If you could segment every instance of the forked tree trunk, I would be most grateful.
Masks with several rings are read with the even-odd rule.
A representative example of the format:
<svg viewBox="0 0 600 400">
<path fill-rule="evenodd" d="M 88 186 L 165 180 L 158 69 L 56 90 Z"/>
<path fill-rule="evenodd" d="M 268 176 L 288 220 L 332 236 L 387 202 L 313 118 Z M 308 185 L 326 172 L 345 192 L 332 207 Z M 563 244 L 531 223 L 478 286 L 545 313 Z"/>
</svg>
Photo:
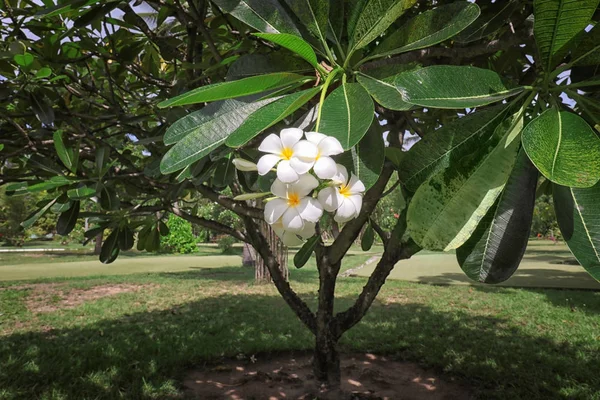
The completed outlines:
<svg viewBox="0 0 600 400">
<path fill-rule="evenodd" d="M 266 239 L 272 252 L 275 256 L 279 265 L 279 268 L 283 276 L 287 281 L 289 275 L 288 264 L 287 249 L 286 247 L 272 229 L 266 222 L 263 221 L 259 223 L 261 232 Z M 267 267 L 264 261 L 257 251 L 254 251 L 255 255 L 255 279 L 256 283 L 271 283 L 271 276 Z"/>
</svg>

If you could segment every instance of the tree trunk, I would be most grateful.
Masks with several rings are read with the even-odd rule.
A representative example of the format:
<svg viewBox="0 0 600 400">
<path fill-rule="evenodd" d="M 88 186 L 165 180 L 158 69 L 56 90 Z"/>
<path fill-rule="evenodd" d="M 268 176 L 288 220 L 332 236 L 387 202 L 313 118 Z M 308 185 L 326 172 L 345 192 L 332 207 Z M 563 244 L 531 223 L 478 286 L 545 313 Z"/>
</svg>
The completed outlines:
<svg viewBox="0 0 600 400">
<path fill-rule="evenodd" d="M 94 254 L 96 255 L 100 255 L 102 247 L 103 237 L 103 233 L 100 233 L 96 236 L 95 241 L 95 245 Z"/>
<path fill-rule="evenodd" d="M 246 267 L 254 267 L 256 263 L 256 253 L 255 251 L 250 244 L 246 243 L 244 243 L 243 248 L 243 256 L 242 265 Z"/>
<path fill-rule="evenodd" d="M 267 240 L 272 253 L 276 256 L 278 264 L 283 276 L 287 280 L 289 275 L 287 253 L 287 249 L 273 230 L 266 222 L 262 221 L 259 223 L 261 232 Z M 256 283 L 271 283 L 271 276 L 265 263 L 256 250 L 255 251 L 255 279 Z"/>
</svg>

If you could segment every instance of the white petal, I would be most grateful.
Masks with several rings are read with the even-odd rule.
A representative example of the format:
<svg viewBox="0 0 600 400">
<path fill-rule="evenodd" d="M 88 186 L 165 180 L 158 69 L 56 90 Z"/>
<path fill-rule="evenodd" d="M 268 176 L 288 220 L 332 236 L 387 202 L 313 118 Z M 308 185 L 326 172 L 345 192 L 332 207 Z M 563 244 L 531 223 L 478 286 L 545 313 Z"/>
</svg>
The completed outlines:
<svg viewBox="0 0 600 400">
<path fill-rule="evenodd" d="M 322 179 L 332 179 L 336 175 L 337 169 L 335 161 L 330 157 L 325 156 L 325 157 L 321 156 L 314 164 L 314 171 L 317 176 Z"/>
<path fill-rule="evenodd" d="M 297 208 L 300 215 L 305 221 L 314 222 L 318 222 L 323 213 L 323 209 L 320 203 L 315 199 L 308 197 L 304 197 L 300 202 Z"/>
<path fill-rule="evenodd" d="M 234 158 L 232 162 L 236 168 L 237 169 L 241 171 L 257 171 L 257 165 L 254 163 L 250 161 L 240 158 Z"/>
<path fill-rule="evenodd" d="M 281 142 L 284 147 L 289 148 L 293 148 L 296 143 L 302 138 L 303 132 L 301 129 L 295 128 L 287 128 L 280 131 Z"/>
<path fill-rule="evenodd" d="M 340 164 L 336 164 L 336 169 L 337 169 L 336 173 L 332 179 L 335 183 L 340 184 L 346 184 L 348 181 L 348 174 L 347 170 L 344 166 Z"/>
<path fill-rule="evenodd" d="M 297 232 L 301 231 L 304 227 L 304 221 L 295 208 L 289 207 L 285 212 L 282 217 L 283 225 L 286 231 Z"/>
<path fill-rule="evenodd" d="M 330 136 L 322 140 L 318 145 L 319 151 L 322 156 L 330 156 L 340 154 L 344 152 L 343 148 L 339 140 L 335 138 Z"/>
<path fill-rule="evenodd" d="M 350 192 L 350 193 L 355 194 L 361 193 L 365 191 L 365 187 L 363 183 L 359 179 L 356 175 L 352 174 L 352 175 L 349 182 L 348 183 L 348 188 Z"/>
<path fill-rule="evenodd" d="M 257 165 L 258 174 L 261 175 L 266 175 L 277 163 L 281 158 L 277 155 L 272 154 L 268 154 L 261 157 L 258 162 Z"/>
<path fill-rule="evenodd" d="M 360 195 L 352 195 L 347 198 L 347 199 L 353 203 L 356 210 L 356 217 L 359 214 L 362 206 L 362 196 Z"/>
<path fill-rule="evenodd" d="M 284 245 L 289 246 L 299 246 L 303 244 L 304 242 L 297 234 L 292 232 L 287 231 L 283 231 L 282 235 L 277 234 L 281 239 Z"/>
<path fill-rule="evenodd" d="M 263 140 L 261 144 L 258 148 L 259 151 L 275 154 L 281 154 L 283 147 L 281 139 L 275 134 L 270 134 Z"/>
<path fill-rule="evenodd" d="M 265 217 L 265 221 L 270 224 L 274 224 L 286 211 L 288 208 L 287 201 L 282 199 L 276 198 L 266 203 L 264 213 Z"/>
<path fill-rule="evenodd" d="M 302 238 L 307 239 L 315 235 L 315 228 L 316 224 L 308 221 L 305 221 L 304 226 L 304 228 L 300 231 L 298 233 Z"/>
<path fill-rule="evenodd" d="M 308 195 L 312 190 L 316 188 L 319 184 L 318 180 L 313 176 L 309 174 L 305 174 L 300 176 L 297 182 L 293 183 L 290 187 L 288 191 L 297 193 L 300 197 L 304 197 Z"/>
<path fill-rule="evenodd" d="M 307 139 L 307 140 L 316 145 L 318 145 L 321 141 L 327 137 L 327 136 L 321 133 L 315 132 L 306 132 L 305 135 Z"/>
<path fill-rule="evenodd" d="M 275 179 L 275 180 L 271 186 L 271 192 L 275 195 L 281 198 L 287 199 L 287 185 L 279 180 L 280 179 Z"/>
<path fill-rule="evenodd" d="M 277 167 L 277 176 L 282 182 L 287 183 L 291 183 L 297 181 L 300 175 L 290 166 L 290 162 L 287 160 L 282 160 Z"/>
<path fill-rule="evenodd" d="M 302 159 L 296 157 L 292 157 L 290 160 L 290 164 L 293 169 L 299 174 L 304 174 L 306 173 L 313 167 L 314 161 L 306 161 Z"/>
<path fill-rule="evenodd" d="M 337 209 L 339 205 L 338 198 L 338 194 L 336 189 L 332 187 L 327 187 L 318 192 L 318 200 L 321 204 L 324 210 L 329 212 L 333 212 Z"/>
<path fill-rule="evenodd" d="M 346 199 L 341 202 L 334 218 L 335 221 L 340 222 L 344 222 L 348 221 L 352 219 L 356 216 L 356 209 L 353 202 Z"/>
<path fill-rule="evenodd" d="M 316 145 L 306 140 L 302 140 L 298 142 L 293 146 L 293 156 L 304 159 L 308 161 L 314 161 L 318 154 L 318 149 Z"/>
</svg>

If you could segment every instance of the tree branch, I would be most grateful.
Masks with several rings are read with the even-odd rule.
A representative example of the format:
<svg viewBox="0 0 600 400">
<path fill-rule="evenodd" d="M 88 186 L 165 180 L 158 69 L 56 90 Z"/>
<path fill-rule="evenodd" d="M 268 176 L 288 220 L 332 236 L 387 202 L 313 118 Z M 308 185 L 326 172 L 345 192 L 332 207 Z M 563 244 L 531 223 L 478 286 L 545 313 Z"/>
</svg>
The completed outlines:
<svg viewBox="0 0 600 400">
<path fill-rule="evenodd" d="M 174 214 L 194 224 L 202 226 L 208 229 L 226 234 L 231 236 L 241 241 L 248 243 L 248 238 L 241 232 L 230 227 L 215 221 L 192 215 L 184 212 L 176 206 L 172 204 L 168 209 Z"/>
<path fill-rule="evenodd" d="M 239 215 L 259 219 L 264 219 L 264 214 L 263 210 L 249 206 L 245 203 L 240 201 L 236 201 L 226 196 L 222 195 L 208 187 L 204 185 L 198 185 L 196 188 L 200 194 Z"/>
</svg>

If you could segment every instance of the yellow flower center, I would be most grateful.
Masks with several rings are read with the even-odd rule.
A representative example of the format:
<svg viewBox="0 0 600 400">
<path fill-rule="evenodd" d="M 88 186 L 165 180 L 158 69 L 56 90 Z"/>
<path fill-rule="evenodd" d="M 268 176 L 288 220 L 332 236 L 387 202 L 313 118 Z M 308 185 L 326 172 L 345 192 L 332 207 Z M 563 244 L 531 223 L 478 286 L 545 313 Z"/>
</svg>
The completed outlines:
<svg viewBox="0 0 600 400">
<path fill-rule="evenodd" d="M 349 187 L 346 185 L 342 185 L 339 191 L 340 195 L 341 195 L 347 198 L 348 197 L 352 194 L 351 193 Z"/>
<path fill-rule="evenodd" d="M 299 205 L 300 201 L 300 196 L 296 193 L 289 193 L 288 196 L 288 200 L 287 202 L 289 207 L 295 207 Z"/>
<path fill-rule="evenodd" d="M 319 149 L 315 158 L 315 161 L 319 159 L 321 156 L 321 152 Z"/>
<path fill-rule="evenodd" d="M 290 160 L 293 155 L 293 151 L 292 149 L 288 147 L 284 147 L 282 151 L 281 152 L 281 157 L 286 160 Z"/>
</svg>

